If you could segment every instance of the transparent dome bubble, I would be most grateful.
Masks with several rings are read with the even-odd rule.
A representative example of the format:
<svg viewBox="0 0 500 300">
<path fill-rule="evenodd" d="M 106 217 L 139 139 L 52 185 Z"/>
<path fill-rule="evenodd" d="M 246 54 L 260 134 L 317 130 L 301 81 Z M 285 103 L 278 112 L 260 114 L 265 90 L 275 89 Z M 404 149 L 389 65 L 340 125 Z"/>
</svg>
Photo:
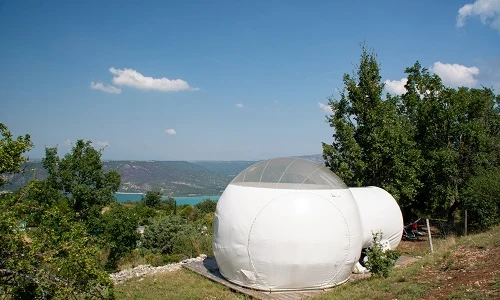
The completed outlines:
<svg viewBox="0 0 500 300">
<path fill-rule="evenodd" d="M 339 177 L 324 166 L 308 160 L 290 157 L 277 158 L 261 161 L 247 168 L 234 178 L 230 184 L 254 187 L 288 189 L 305 189 L 309 190 L 320 189 L 347 189 L 346 185 Z"/>
</svg>

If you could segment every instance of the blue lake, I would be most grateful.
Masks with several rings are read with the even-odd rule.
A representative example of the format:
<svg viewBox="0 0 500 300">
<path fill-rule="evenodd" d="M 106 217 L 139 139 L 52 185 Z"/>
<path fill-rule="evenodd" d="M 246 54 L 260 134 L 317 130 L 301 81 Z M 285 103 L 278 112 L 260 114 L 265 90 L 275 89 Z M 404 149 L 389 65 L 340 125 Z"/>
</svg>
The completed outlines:
<svg viewBox="0 0 500 300">
<path fill-rule="evenodd" d="M 207 199 L 212 199 L 210 200 L 218 201 L 220 197 L 221 196 L 191 196 L 189 197 L 173 197 L 176 201 L 177 205 L 181 205 L 185 204 L 194 205 Z M 136 193 L 116 193 L 115 196 L 118 202 L 128 202 L 126 201 L 136 202 L 140 201 L 143 195 L 144 194 Z M 164 200 L 167 197 L 163 197 Z"/>
</svg>

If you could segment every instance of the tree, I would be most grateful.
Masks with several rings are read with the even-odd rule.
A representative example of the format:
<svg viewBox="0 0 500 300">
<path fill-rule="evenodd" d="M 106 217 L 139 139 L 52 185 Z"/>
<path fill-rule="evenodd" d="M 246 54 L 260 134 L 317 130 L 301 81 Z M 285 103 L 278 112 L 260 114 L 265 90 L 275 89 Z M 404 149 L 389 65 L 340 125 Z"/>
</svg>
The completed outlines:
<svg viewBox="0 0 500 300">
<path fill-rule="evenodd" d="M 380 68 L 373 53 L 369 53 L 363 44 L 360 63 L 354 75 L 344 74 L 343 80 L 345 87 L 339 99 L 330 98 L 329 103 L 333 111 L 333 116 L 327 116 L 327 120 L 334 131 L 332 144 L 323 143 L 323 155 L 326 166 L 336 173 L 350 186 L 374 185 L 382 187 L 391 193 L 403 207 L 409 207 L 416 197 L 418 189 L 421 185 L 418 176 L 421 163 L 420 152 L 416 147 L 412 134 L 411 125 L 406 117 L 398 113 L 401 105 L 399 98 L 386 95 L 385 100 L 382 96 L 384 85 L 381 81 Z"/>
<path fill-rule="evenodd" d="M 415 141 L 419 148 L 425 161 L 419 177 L 425 188 L 420 190 L 416 207 L 422 212 L 431 214 L 435 217 L 447 217 L 449 221 L 453 221 L 455 212 L 463 206 L 462 191 L 470 179 L 480 173 L 491 165 L 498 165 L 500 144 L 499 123 L 499 114 L 495 107 L 496 98 L 491 89 L 472 89 L 464 88 L 454 89 L 443 86 L 439 77 L 431 74 L 417 62 L 412 67 L 405 69 L 409 77 L 406 86 L 407 92 L 401 97 L 405 107 L 403 111 L 411 122 Z"/>
<path fill-rule="evenodd" d="M 43 195 L 48 198 L 55 195 L 41 193 L 39 182 L 34 182 L 16 192 L 0 195 L 0 294 L 15 299 L 21 299 L 52 298 L 57 299 L 78 298 L 113 298 L 113 284 L 108 275 L 102 268 L 98 259 L 99 249 L 95 246 L 96 242 L 94 238 L 87 233 L 84 224 L 75 221 L 75 215 L 67 206 L 59 205 L 60 198 L 53 199 L 42 202 L 31 200 L 29 195 Z M 14 143 L 6 126 L 1 125 L 3 138 L 0 144 L 0 162 L 2 162 L 2 172 L 16 173 L 20 171 L 20 164 L 27 159 L 22 157 L 23 153 L 32 147 L 29 136 L 19 137 Z"/>
<path fill-rule="evenodd" d="M 207 199 L 203 201 L 196 204 L 195 205 L 194 207 L 203 214 L 212 213 L 214 213 L 216 209 L 217 203 L 218 202 L 210 199 Z"/>
<path fill-rule="evenodd" d="M 160 205 L 163 194 L 159 191 L 147 191 L 141 201 L 147 206 L 149 207 L 156 208 Z"/>
<path fill-rule="evenodd" d="M 116 271 L 118 260 L 128 254 L 131 250 L 135 249 L 140 236 L 137 231 L 138 221 L 138 217 L 133 213 L 132 209 L 129 208 L 117 203 L 103 213 L 97 221 L 98 222 L 96 226 L 94 226 L 94 234 L 100 237 L 103 247 L 101 248 L 109 249 L 109 254 L 107 259 L 106 268 L 111 271 Z"/>
<path fill-rule="evenodd" d="M 43 165 L 48 171 L 48 177 L 46 180 L 50 189 L 59 190 L 69 201 L 70 206 L 78 216 L 79 220 L 86 220 L 89 216 L 99 214 L 102 208 L 106 205 L 115 201 L 114 194 L 118 189 L 120 184 L 120 174 L 114 170 L 104 173 L 101 158 L 102 152 L 94 149 L 90 141 L 78 140 L 70 153 L 66 154 L 61 160 L 57 155 L 57 148 L 46 148 L 46 156 L 43 160 Z"/>
<path fill-rule="evenodd" d="M 21 171 L 21 165 L 28 160 L 22 155 L 31 149 L 33 145 L 28 134 L 24 136 L 20 136 L 15 139 L 12 138 L 12 135 L 6 126 L 2 123 L 0 123 L 0 133 L 2 137 L 0 140 L 0 187 L 6 183 L 9 174 L 18 173 Z"/>
<path fill-rule="evenodd" d="M 500 224 L 500 167 L 493 170 L 485 172 L 472 178 L 468 182 L 463 192 L 464 209 L 467 209 L 468 221 L 470 228 L 482 230 Z"/>
</svg>

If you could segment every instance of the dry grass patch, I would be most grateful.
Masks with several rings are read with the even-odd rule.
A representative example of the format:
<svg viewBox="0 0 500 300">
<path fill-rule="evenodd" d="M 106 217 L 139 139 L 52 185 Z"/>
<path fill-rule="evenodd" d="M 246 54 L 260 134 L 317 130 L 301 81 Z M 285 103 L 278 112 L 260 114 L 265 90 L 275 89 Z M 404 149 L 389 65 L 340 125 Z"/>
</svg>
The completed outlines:
<svg viewBox="0 0 500 300">
<path fill-rule="evenodd" d="M 178 271 L 158 274 L 130 280 L 122 284 L 115 286 L 116 294 L 116 299 L 209 299 L 245 299 L 242 295 L 231 292 L 228 288 L 204 278 L 193 272 L 183 269 Z"/>
</svg>

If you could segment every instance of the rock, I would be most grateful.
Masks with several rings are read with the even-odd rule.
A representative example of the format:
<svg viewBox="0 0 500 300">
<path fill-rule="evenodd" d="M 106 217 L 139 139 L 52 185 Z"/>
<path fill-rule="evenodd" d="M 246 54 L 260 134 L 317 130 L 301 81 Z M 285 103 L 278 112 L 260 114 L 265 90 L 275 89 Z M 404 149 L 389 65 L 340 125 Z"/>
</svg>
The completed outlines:
<svg viewBox="0 0 500 300">
<path fill-rule="evenodd" d="M 134 268 L 120 271 L 120 272 L 110 274 L 111 279 L 113 280 L 115 284 L 119 284 L 129 279 L 137 277 L 141 277 L 158 273 L 162 273 L 176 271 L 182 268 L 182 265 L 185 264 L 197 261 L 203 261 L 207 257 L 205 254 L 201 254 L 201 255 L 195 258 L 190 258 L 177 263 L 168 264 L 163 266 L 154 267 L 150 265 L 140 265 Z"/>
</svg>

